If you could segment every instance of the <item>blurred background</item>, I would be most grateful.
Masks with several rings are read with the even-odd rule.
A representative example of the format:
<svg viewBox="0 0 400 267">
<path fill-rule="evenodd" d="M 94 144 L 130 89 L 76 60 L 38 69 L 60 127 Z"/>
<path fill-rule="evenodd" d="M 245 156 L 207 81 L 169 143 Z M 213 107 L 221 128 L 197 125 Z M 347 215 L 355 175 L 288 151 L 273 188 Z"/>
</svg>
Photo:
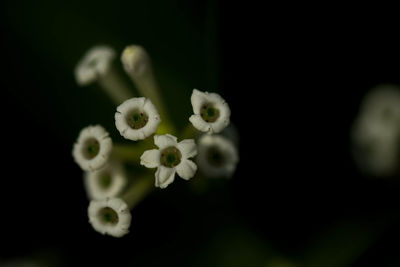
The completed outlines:
<svg viewBox="0 0 400 267">
<path fill-rule="evenodd" d="M 361 6 L 354 8 L 347 6 L 263 6 L 250 2 L 234 4 L 229 1 L 74 1 L 7 1 L 3 2 L 2 18 L 3 70 L 1 78 L 3 122 L 3 155 L 1 236 L 0 265 L 21 260 L 38 262 L 42 266 L 75 266 L 79 264 L 90 266 L 325 266 L 400 266 L 397 241 L 400 237 L 399 178 L 373 179 L 361 174 L 351 158 L 349 132 L 363 97 L 368 90 L 381 83 L 400 84 L 400 43 L 397 39 L 399 22 L 391 7 Z M 120 53 L 127 44 L 139 44 L 145 47 L 152 58 L 155 74 L 172 117 L 180 127 L 184 127 L 191 112 L 190 97 L 192 89 L 220 92 L 232 109 L 232 122 L 238 129 L 240 136 L 240 162 L 233 179 L 210 181 L 204 191 L 192 191 L 190 184 L 179 179 L 166 190 L 157 190 L 132 211 L 131 233 L 121 239 L 100 235 L 88 224 L 87 211 L 88 201 L 83 187 L 82 172 L 72 159 L 71 150 L 80 129 L 90 124 L 103 124 L 116 142 L 123 141 L 114 127 L 114 105 L 96 85 L 83 88 L 77 86 L 73 73 L 76 63 L 89 48 L 97 44 L 109 44 Z"/>
</svg>

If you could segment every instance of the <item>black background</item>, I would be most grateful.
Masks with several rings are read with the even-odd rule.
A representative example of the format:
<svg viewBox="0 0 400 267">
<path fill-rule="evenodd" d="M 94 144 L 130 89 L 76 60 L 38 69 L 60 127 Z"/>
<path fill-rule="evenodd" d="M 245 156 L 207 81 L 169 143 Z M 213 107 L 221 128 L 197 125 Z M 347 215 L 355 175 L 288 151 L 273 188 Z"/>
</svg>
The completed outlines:
<svg viewBox="0 0 400 267">
<path fill-rule="evenodd" d="M 389 7 L 351 8 L 347 6 L 325 7 L 288 7 L 256 6 L 252 3 L 235 4 L 216 1 L 217 37 L 214 43 L 218 52 L 218 90 L 232 107 L 232 122 L 239 128 L 241 161 L 233 179 L 207 193 L 198 195 L 189 193 L 184 182 L 177 181 L 175 188 L 152 195 L 135 209 L 133 214 L 132 233 L 120 240 L 101 236 L 91 229 L 86 217 L 87 201 L 80 177 L 81 171 L 71 158 L 71 146 L 83 122 L 107 113 L 111 106 L 102 95 L 95 95 L 106 109 L 80 114 L 85 101 L 74 98 L 79 92 L 74 90 L 68 98 L 58 87 L 75 88 L 71 66 L 58 64 L 54 56 L 54 50 L 78 58 L 84 52 L 76 47 L 88 47 L 97 40 L 84 40 L 82 44 L 73 46 L 77 54 L 68 51 L 68 43 L 54 49 L 51 53 L 40 46 L 40 42 L 31 42 L 32 27 L 22 30 L 31 20 L 21 21 L 17 31 L 10 20 L 19 11 L 15 4 L 7 4 L 4 27 L 2 90 L 2 109 L 3 155 L 1 237 L 4 247 L 0 254 L 0 259 L 49 256 L 57 266 L 74 266 L 78 263 L 93 265 L 104 264 L 115 266 L 156 266 L 160 265 L 191 266 L 213 265 L 240 266 L 218 258 L 217 242 L 212 239 L 221 235 L 233 236 L 243 228 L 261 243 L 267 243 L 283 255 L 300 261 L 307 256 L 304 250 L 315 239 L 324 238 L 324 231 L 339 221 L 376 236 L 353 262 L 352 266 L 394 266 L 398 260 L 397 246 L 393 244 L 399 236 L 398 198 L 400 186 L 397 179 L 383 180 L 366 178 L 359 173 L 350 156 L 349 130 L 363 95 L 373 86 L 383 83 L 400 84 L 400 43 L 397 39 L 399 22 Z M 207 16 L 205 5 L 199 0 L 190 4 L 174 0 L 173 12 L 155 21 L 148 20 L 144 25 L 158 25 L 163 19 L 187 12 L 188 23 L 196 30 Z M 130 19 L 113 13 L 110 29 L 114 36 L 122 36 L 124 27 L 116 27 Z M 175 63 L 166 56 L 157 59 L 172 68 L 182 68 L 183 63 L 195 63 L 202 55 L 194 55 L 192 59 Z M 244 243 L 227 254 L 258 250 L 257 246 L 247 248 Z M 94 11 L 85 19 L 101 23 L 105 16 Z M 342 247 L 338 244 L 328 256 L 339 255 Z M 56 3 L 42 10 L 46 13 L 58 8 Z M 158 49 L 159 55 L 167 50 L 168 41 Z M 46 21 L 46 27 L 36 29 L 45 33 L 52 21 Z M 124 36 L 120 43 L 137 41 Z M 345 242 L 354 242 L 351 230 Z M 18 7 L 29 13 L 29 4 Z M 256 261 L 247 266 L 265 266 Z M 191 57 L 186 55 L 183 47 L 181 58 Z M 179 47 L 170 53 L 177 54 Z M 158 39 L 153 36 L 147 42 Z M 200 84 L 206 88 L 207 81 Z M 79 39 L 68 42 L 79 43 Z M 196 78 L 195 73 L 188 80 Z"/>
</svg>

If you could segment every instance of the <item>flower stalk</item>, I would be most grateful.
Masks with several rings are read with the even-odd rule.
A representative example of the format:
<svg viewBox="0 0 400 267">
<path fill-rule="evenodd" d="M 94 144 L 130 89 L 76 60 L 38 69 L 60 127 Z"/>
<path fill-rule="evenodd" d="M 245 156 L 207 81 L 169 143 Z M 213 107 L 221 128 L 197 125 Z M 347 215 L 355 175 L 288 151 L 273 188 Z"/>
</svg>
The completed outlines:
<svg viewBox="0 0 400 267">
<path fill-rule="evenodd" d="M 118 73 L 114 68 L 110 68 L 110 70 L 104 75 L 99 77 L 98 82 L 100 86 L 104 91 L 117 106 L 126 100 L 131 98 L 135 96 L 134 95 L 131 90 L 127 87 Z"/>
<path fill-rule="evenodd" d="M 139 203 L 154 190 L 152 176 L 149 174 L 137 178 L 130 186 L 122 195 L 121 198 L 126 202 L 130 209 L 132 209 Z"/>
</svg>

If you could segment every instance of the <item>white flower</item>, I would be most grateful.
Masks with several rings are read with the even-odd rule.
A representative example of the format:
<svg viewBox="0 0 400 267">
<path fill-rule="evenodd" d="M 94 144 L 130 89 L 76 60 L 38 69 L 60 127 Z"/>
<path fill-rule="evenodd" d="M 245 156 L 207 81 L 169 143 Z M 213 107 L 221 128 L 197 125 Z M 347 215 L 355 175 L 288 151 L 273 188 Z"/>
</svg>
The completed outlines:
<svg viewBox="0 0 400 267">
<path fill-rule="evenodd" d="M 107 198 L 102 200 L 92 200 L 89 205 L 88 210 L 89 221 L 95 230 L 103 234 L 107 234 L 116 237 L 121 237 L 128 233 L 131 222 L 131 216 L 130 211 L 128 206 L 122 199 L 116 198 Z"/>
<path fill-rule="evenodd" d="M 104 199 L 108 197 L 117 197 L 125 187 L 127 183 L 127 178 L 125 172 L 121 163 L 114 161 L 110 161 L 107 165 L 99 170 L 91 172 L 86 172 L 84 178 L 85 187 L 88 195 L 90 199 Z"/>
<path fill-rule="evenodd" d="M 122 136 L 127 139 L 134 140 L 140 140 L 144 139 L 152 134 L 156 131 L 161 120 L 157 110 L 153 104 L 149 99 L 142 97 L 138 98 L 132 98 L 127 100 L 117 107 L 117 111 L 115 114 L 115 123 L 116 127 Z"/>
<path fill-rule="evenodd" d="M 193 126 L 199 130 L 203 132 L 214 133 L 219 133 L 229 124 L 230 120 L 230 116 L 231 112 L 229 106 L 225 101 L 220 95 L 215 93 L 201 92 L 196 89 L 194 89 L 191 97 L 191 101 L 193 109 L 194 114 L 189 119 Z"/>
<path fill-rule="evenodd" d="M 164 135 L 154 135 L 154 142 L 159 149 L 146 150 L 142 155 L 140 163 L 148 168 L 157 168 L 155 175 L 155 187 L 165 188 L 174 181 L 176 171 L 180 177 L 186 180 L 188 180 L 194 176 L 197 170 L 197 167 L 195 163 L 188 159 L 194 157 L 197 153 L 196 145 L 193 139 L 186 139 L 178 143 L 177 142 L 177 138 L 171 135 L 168 134 Z"/>
<path fill-rule="evenodd" d="M 89 126 L 81 130 L 77 141 L 74 145 L 73 150 L 73 156 L 75 161 L 83 170 L 88 171 L 93 171 L 99 169 L 104 166 L 107 162 L 112 149 L 112 141 L 110 137 L 108 132 L 100 125 L 94 126 Z"/>
<path fill-rule="evenodd" d="M 75 77 L 77 82 L 80 86 L 84 86 L 96 81 L 98 77 L 106 74 L 109 70 L 112 62 L 116 55 L 115 51 L 111 47 L 105 46 L 95 46 L 88 51 L 77 65 L 75 69 Z"/>
<path fill-rule="evenodd" d="M 213 177 L 231 177 L 235 171 L 239 158 L 237 150 L 235 145 L 228 139 L 220 135 L 203 135 L 198 141 L 198 150 L 197 163 L 200 169 L 206 176 Z"/>
<path fill-rule="evenodd" d="M 351 134 L 353 145 L 353 151 L 356 162 L 362 171 L 374 176 L 389 176 L 394 174 L 399 170 L 400 148 L 400 89 L 396 87 L 388 85 L 381 85 L 370 91 L 365 97 L 362 102 L 358 116 L 354 122 Z"/>
<path fill-rule="evenodd" d="M 144 73 L 150 68 L 150 61 L 149 57 L 147 53 L 143 48 L 143 47 L 136 45 L 130 45 L 125 48 L 121 56 L 121 60 L 125 71 L 131 75 L 135 77 L 139 77 L 140 76 Z"/>
</svg>

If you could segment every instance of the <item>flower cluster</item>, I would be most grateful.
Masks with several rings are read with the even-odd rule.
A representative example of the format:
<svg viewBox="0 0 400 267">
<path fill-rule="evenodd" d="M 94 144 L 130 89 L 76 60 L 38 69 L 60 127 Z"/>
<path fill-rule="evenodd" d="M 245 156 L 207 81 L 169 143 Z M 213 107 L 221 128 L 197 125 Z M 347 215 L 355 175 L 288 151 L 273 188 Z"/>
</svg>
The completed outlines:
<svg viewBox="0 0 400 267">
<path fill-rule="evenodd" d="M 121 55 L 121 61 L 125 71 L 142 96 L 136 97 L 122 81 L 113 64 L 116 52 L 108 46 L 97 46 L 88 51 L 75 70 L 76 82 L 82 86 L 97 82 L 116 104 L 115 127 L 124 139 L 135 142 L 132 146 L 113 143 L 108 132 L 101 125 L 89 126 L 82 129 L 73 148 L 73 157 L 84 172 L 84 183 L 90 203 L 88 210 L 89 221 L 96 231 L 116 237 L 121 237 L 129 232 L 132 208 L 154 188 L 165 189 L 174 182 L 176 175 L 187 181 L 197 175 L 199 180 L 209 177 L 232 177 L 239 159 L 237 147 L 237 134 L 230 124 L 231 110 L 226 101 L 217 93 L 204 92 L 194 89 L 190 98 L 193 114 L 187 116 L 188 126 L 180 131 L 176 131 L 176 125 L 169 118 L 153 73 L 149 55 L 141 46 L 131 45 L 125 48 Z M 125 162 L 134 163 L 143 168 L 144 176 L 126 171 Z M 155 178 L 153 183 L 149 176 Z M 153 142 L 148 142 L 152 136 Z M 163 133 L 159 132 L 162 127 Z"/>
</svg>

